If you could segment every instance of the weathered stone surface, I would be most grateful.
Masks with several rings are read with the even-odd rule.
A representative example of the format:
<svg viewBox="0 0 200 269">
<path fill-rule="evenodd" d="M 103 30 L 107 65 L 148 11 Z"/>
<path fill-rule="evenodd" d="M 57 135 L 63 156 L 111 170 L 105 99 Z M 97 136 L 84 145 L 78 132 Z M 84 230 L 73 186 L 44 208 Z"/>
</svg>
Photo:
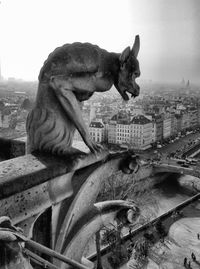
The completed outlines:
<svg viewBox="0 0 200 269">
<path fill-rule="evenodd" d="M 92 208 L 99 191 L 101 183 L 111 174 L 123 168 L 124 160 L 127 160 L 127 156 L 131 156 L 131 153 L 126 151 L 111 154 L 106 151 L 95 155 L 90 153 L 85 155 L 71 156 L 64 158 L 47 155 L 36 154 L 34 155 L 30 154 L 6 161 L 0 163 L 0 215 L 7 215 L 12 219 L 14 224 L 17 224 L 24 229 L 26 235 L 30 237 L 34 223 L 41 214 L 48 208 L 53 206 L 52 220 L 52 236 L 53 248 L 62 250 L 65 254 L 68 243 L 72 243 L 69 235 L 81 218 L 85 214 Z M 81 232 L 77 229 L 77 233 Z M 129 162 L 126 163 L 129 167 Z"/>
<path fill-rule="evenodd" d="M 122 159 L 119 155 L 118 158 L 108 161 L 102 164 L 97 164 L 94 166 L 81 171 L 81 173 L 78 173 L 73 177 L 72 182 L 74 193 L 72 197 L 63 203 L 62 208 L 64 208 L 60 212 L 60 219 L 63 219 L 62 225 L 62 229 L 56 229 L 59 231 L 58 236 L 56 240 L 55 248 L 58 252 L 62 252 L 70 241 L 68 238 L 73 227 L 76 226 L 76 222 L 93 207 L 93 203 L 94 204 L 101 188 L 102 183 L 112 174 L 118 171 L 120 163 Z"/>
<path fill-rule="evenodd" d="M 73 192 L 80 189 L 85 180 L 89 177 L 88 183 L 91 179 L 94 186 L 98 186 L 101 182 L 98 169 L 95 176 L 95 170 L 98 166 L 103 168 L 105 166 L 104 173 L 101 174 L 106 177 L 106 167 L 108 168 L 110 163 L 116 162 L 116 165 L 111 166 L 110 173 L 115 169 L 119 169 L 119 161 L 123 159 L 127 154 L 127 152 L 112 154 L 108 154 L 108 152 L 103 152 L 99 155 L 87 154 L 84 158 L 70 159 L 66 160 L 62 158 L 58 158 L 46 155 L 27 155 L 6 161 L 0 163 L 0 215 L 6 215 L 13 219 L 13 223 L 22 223 L 22 227 L 26 230 L 26 234 L 30 232 L 30 219 L 34 222 L 41 213 L 47 208 L 59 203 L 68 197 L 72 196 Z M 87 191 L 83 191 L 83 186 L 82 191 L 81 198 L 85 199 L 85 208 L 82 208 L 83 212 L 94 202 L 94 198 L 98 193 L 98 188 L 89 190 L 90 195 L 87 195 Z M 77 171 L 75 178 L 78 179 L 72 189 L 71 181 L 75 171 Z M 78 205 L 75 210 L 79 210 L 79 205 L 75 201 L 80 201 L 80 199 L 75 199 L 73 205 Z M 65 209 L 64 215 L 64 219 L 67 213 Z M 81 215 L 77 214 L 75 220 Z M 62 214 L 59 213 L 59 220 Z M 82 172 L 84 167 L 85 173 Z M 56 223 L 56 218 L 53 219 Z"/>
<path fill-rule="evenodd" d="M 71 182 L 72 172 L 67 174 L 59 177 L 56 177 L 48 181 L 43 183 L 11 196 L 0 200 L 0 214 L 9 216 L 13 221 L 14 223 L 18 223 L 24 221 L 29 218 L 38 214 L 40 215 L 43 211 L 54 204 L 59 202 L 68 197 L 72 195 L 73 191 L 72 189 Z"/>
<path fill-rule="evenodd" d="M 93 235 L 103 227 L 114 221 L 118 212 L 121 210 L 125 210 L 128 212 L 131 208 L 133 211 L 137 209 L 136 208 L 135 204 L 131 202 L 119 200 L 100 202 L 96 204 L 87 211 L 79 220 L 73 228 L 75 228 L 71 232 L 69 237 L 69 243 L 65 250 L 64 254 L 68 257 L 73 258 L 78 261 L 81 261 L 81 258 L 86 245 L 92 235 Z M 62 269 L 67 268 L 72 268 L 64 264 L 60 264 Z"/>
<path fill-rule="evenodd" d="M 25 257 L 22 252 L 22 244 L 24 236 L 23 235 L 19 230 L 19 229 L 12 225 L 11 220 L 7 217 L 0 217 L 0 268 L 3 269 L 13 269 L 11 268 L 20 269 L 32 269 L 32 267 L 30 264 L 28 257 Z"/>
<path fill-rule="evenodd" d="M 40 184 L 58 176 L 77 170 L 83 167 L 88 166 L 93 163 L 104 160 L 109 154 L 108 152 L 103 152 L 97 155 L 90 154 L 88 155 L 83 155 L 79 157 L 75 156 L 70 156 L 63 158 L 56 157 L 51 155 L 46 155 L 36 154 L 32 155 L 30 154 L 20 157 L 1 162 L 0 165 L 0 199 L 5 198 L 14 194 L 19 193 L 39 184 Z"/>
<path fill-rule="evenodd" d="M 9 139 L 0 137 L 0 147 L 1 149 L 0 154 L 0 158 L 3 160 L 5 160 L 21 156 L 25 154 L 25 144 L 24 140 L 20 139 Z"/>
<path fill-rule="evenodd" d="M 121 54 L 109 52 L 89 43 L 80 43 L 66 44 L 54 50 L 45 62 L 39 74 L 39 85 L 35 105 L 27 118 L 27 152 L 31 153 L 35 151 L 46 152 L 58 155 L 65 155 L 70 152 L 75 152 L 72 146 L 73 138 L 75 129 L 77 129 L 90 151 L 94 153 L 101 150 L 102 146 L 97 144 L 90 138 L 88 130 L 84 122 L 81 112 L 81 102 L 90 98 L 94 92 L 103 92 L 107 91 L 114 85 L 121 95 L 124 100 L 130 99 L 126 92 L 135 97 L 139 95 L 139 87 L 134 80 L 140 76 L 139 64 L 137 57 L 140 45 L 139 36 L 136 36 L 133 48 L 127 47 Z"/>
</svg>

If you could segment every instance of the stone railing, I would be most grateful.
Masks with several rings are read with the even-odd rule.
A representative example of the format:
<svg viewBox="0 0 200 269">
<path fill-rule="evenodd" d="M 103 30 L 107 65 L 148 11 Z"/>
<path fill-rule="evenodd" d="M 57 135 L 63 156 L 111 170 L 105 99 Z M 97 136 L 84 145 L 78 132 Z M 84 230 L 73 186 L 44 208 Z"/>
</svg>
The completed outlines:
<svg viewBox="0 0 200 269">
<path fill-rule="evenodd" d="M 26 137 L 24 137 L 16 139 L 8 139 L 0 137 L 0 149 L 1 147 L 0 154 L 0 160 L 5 160 L 17 157 L 24 155 L 25 155 L 25 147 Z"/>
<path fill-rule="evenodd" d="M 154 175 L 160 173 L 174 173 L 186 175 L 189 175 L 200 178 L 200 171 L 198 166 L 194 166 L 184 167 L 180 165 L 174 165 L 168 164 L 162 163 L 164 164 L 154 164 L 153 167 L 153 173 Z"/>
<path fill-rule="evenodd" d="M 11 219 L 13 224 L 21 228 L 25 236 L 38 242 L 69 258 L 81 263 L 84 249 L 90 236 L 97 232 L 102 226 L 111 221 L 119 210 L 132 208 L 128 201 L 119 201 L 105 202 L 94 204 L 103 182 L 114 173 L 122 170 L 128 173 L 134 170 L 137 164 L 132 153 L 127 151 L 112 153 L 103 150 L 98 156 L 90 153 L 80 156 L 71 156 L 64 158 L 38 154 L 31 154 L 20 156 L 23 152 L 23 142 L 16 142 L 15 140 L 14 145 L 19 143 L 20 147 L 18 157 L 0 162 L 0 216 L 7 216 Z M 72 268 L 64 262 L 53 259 L 53 263 L 60 268 Z M 7 144 L 13 149 L 11 141 Z M 4 141 L 4 145 L 8 142 Z"/>
</svg>

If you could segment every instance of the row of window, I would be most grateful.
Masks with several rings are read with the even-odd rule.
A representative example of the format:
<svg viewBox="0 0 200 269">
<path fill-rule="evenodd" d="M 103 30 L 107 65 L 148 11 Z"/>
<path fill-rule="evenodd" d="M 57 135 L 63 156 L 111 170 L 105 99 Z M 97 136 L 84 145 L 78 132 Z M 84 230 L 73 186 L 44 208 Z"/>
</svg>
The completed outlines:
<svg viewBox="0 0 200 269">
<path fill-rule="evenodd" d="M 119 130 L 118 128 L 117 132 L 125 133 L 129 133 L 129 130 Z"/>
<path fill-rule="evenodd" d="M 127 128 L 121 128 L 117 127 L 117 130 L 120 131 L 121 130 L 122 131 L 126 131 L 127 129 L 127 131 L 131 129 L 143 129 L 143 126 L 131 126 L 131 125 Z"/>
<path fill-rule="evenodd" d="M 95 133 L 91 132 L 90 133 L 91 137 L 93 135 L 99 135 L 97 136 L 102 135 L 104 134 L 100 133 L 96 133 L 94 132 Z"/>
<path fill-rule="evenodd" d="M 91 139 L 96 142 L 101 142 L 100 138 L 95 139 L 93 138 Z"/>
<path fill-rule="evenodd" d="M 142 137 L 140 136 L 147 137 L 148 137 L 152 134 L 148 132 L 149 133 L 135 132 L 130 133 L 132 134 L 128 133 L 130 134 L 122 133 L 118 133 L 114 136 L 124 136 L 128 137 L 135 136 L 139 136 Z"/>
<path fill-rule="evenodd" d="M 130 140 L 123 138 L 117 138 L 117 141 L 130 142 Z"/>
<path fill-rule="evenodd" d="M 98 134 L 97 135 L 93 134 L 90 134 L 91 137 L 94 138 L 96 137 L 99 138 L 101 137 L 103 140 L 103 136 Z"/>
</svg>

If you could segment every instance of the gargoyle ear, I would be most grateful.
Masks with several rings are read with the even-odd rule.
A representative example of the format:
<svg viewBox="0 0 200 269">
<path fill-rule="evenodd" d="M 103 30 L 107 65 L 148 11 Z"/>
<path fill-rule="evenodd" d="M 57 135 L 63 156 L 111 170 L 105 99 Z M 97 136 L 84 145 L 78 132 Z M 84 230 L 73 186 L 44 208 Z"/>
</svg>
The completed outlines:
<svg viewBox="0 0 200 269">
<path fill-rule="evenodd" d="M 51 76 L 50 79 L 50 83 L 53 83 L 55 78 L 55 76 Z"/>
<path fill-rule="evenodd" d="M 132 48 L 132 54 L 137 58 L 140 47 L 140 40 L 139 35 L 136 35 L 135 38 L 134 44 Z"/>
<path fill-rule="evenodd" d="M 128 47 L 125 49 L 124 50 L 121 54 L 119 58 L 121 65 L 125 64 L 124 63 L 128 58 L 130 54 L 130 47 Z"/>
<path fill-rule="evenodd" d="M 55 83 L 54 82 L 55 76 L 51 76 L 49 80 L 49 85 L 53 88 L 55 88 Z"/>
</svg>

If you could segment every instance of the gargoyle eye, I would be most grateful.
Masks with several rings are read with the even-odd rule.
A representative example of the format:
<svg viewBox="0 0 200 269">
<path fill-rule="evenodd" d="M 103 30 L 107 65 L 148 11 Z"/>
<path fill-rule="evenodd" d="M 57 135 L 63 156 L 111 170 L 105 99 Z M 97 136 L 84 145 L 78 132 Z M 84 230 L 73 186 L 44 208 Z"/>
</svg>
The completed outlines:
<svg viewBox="0 0 200 269">
<path fill-rule="evenodd" d="M 50 82 L 52 82 L 53 84 L 55 77 L 56 76 L 51 76 L 50 78 Z"/>
<path fill-rule="evenodd" d="M 140 72 L 141 71 L 138 70 L 134 71 L 134 73 L 135 77 L 139 77 L 140 76 Z"/>
</svg>

